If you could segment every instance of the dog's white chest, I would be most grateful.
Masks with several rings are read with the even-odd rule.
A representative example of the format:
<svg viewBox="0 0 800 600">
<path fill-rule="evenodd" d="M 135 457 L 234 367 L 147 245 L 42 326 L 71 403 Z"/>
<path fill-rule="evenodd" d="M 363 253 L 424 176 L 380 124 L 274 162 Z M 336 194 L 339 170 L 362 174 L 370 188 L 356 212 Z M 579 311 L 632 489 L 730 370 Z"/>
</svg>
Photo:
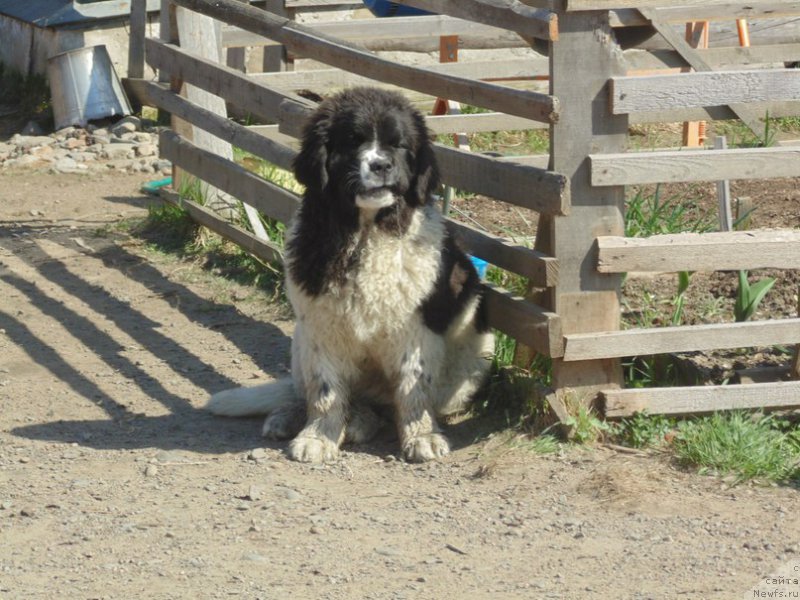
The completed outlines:
<svg viewBox="0 0 800 600">
<path fill-rule="evenodd" d="M 396 237 L 374 228 L 356 243 L 357 260 L 343 282 L 333 285 L 323 294 L 313 299 L 295 290 L 288 290 L 296 311 L 315 321 L 315 325 L 347 337 L 353 341 L 370 342 L 378 338 L 395 337 L 398 332 L 403 332 L 419 320 L 419 308 L 431 292 L 437 279 L 440 260 L 442 225 L 438 219 L 431 220 L 416 216 L 408 236 Z"/>
</svg>

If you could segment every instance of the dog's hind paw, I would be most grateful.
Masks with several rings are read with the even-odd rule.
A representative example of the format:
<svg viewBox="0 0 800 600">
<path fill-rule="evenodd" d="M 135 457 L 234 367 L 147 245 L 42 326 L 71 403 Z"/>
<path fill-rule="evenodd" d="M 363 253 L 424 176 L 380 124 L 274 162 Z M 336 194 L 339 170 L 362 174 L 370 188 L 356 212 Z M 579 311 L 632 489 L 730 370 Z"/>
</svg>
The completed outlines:
<svg viewBox="0 0 800 600">
<path fill-rule="evenodd" d="M 276 440 L 283 440 L 292 438 L 298 434 L 302 429 L 306 419 L 306 414 L 302 407 L 294 406 L 288 406 L 277 410 L 270 414 L 265 420 L 262 429 L 262 435 L 266 438 Z"/>
<path fill-rule="evenodd" d="M 319 463 L 334 461 L 338 455 L 338 446 L 329 440 L 323 438 L 307 436 L 300 436 L 291 441 L 289 448 L 289 457 L 300 462 Z"/>
<path fill-rule="evenodd" d="M 446 437 L 441 434 L 435 433 L 422 435 L 407 439 L 403 445 L 403 454 L 405 459 L 410 462 L 423 462 L 440 458 L 448 454 L 450 450 Z"/>
</svg>

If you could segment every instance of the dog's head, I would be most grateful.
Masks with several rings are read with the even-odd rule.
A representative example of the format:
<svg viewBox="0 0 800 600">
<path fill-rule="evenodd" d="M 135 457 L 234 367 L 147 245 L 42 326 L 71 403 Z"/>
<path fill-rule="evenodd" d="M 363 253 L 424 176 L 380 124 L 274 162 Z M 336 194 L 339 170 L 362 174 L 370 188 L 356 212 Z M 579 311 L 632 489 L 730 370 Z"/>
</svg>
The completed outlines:
<svg viewBox="0 0 800 600">
<path fill-rule="evenodd" d="M 401 94 L 373 88 L 354 88 L 323 100 L 305 127 L 301 149 L 294 163 L 296 177 L 308 190 L 307 197 L 324 195 L 368 211 L 375 211 L 389 207 L 402 200 L 412 208 L 427 203 L 439 182 L 438 172 L 424 119 Z"/>
</svg>

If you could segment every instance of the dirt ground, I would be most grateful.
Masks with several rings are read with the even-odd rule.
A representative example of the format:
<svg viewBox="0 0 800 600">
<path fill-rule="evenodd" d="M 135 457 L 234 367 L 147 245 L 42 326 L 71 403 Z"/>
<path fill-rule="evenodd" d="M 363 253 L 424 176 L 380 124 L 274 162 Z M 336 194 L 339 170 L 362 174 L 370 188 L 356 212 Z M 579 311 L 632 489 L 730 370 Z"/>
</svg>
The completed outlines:
<svg viewBox="0 0 800 600">
<path fill-rule="evenodd" d="M 800 575 L 800 496 L 795 488 L 732 486 L 718 479 L 684 472 L 659 455 L 596 447 L 543 456 L 502 443 L 503 433 L 480 419 L 466 420 L 448 430 L 456 451 L 442 462 L 413 466 L 396 459 L 396 442 L 389 431 L 368 446 L 348 448 L 334 465 L 311 466 L 288 461 L 280 444 L 263 443 L 259 419 L 217 419 L 200 410 L 209 392 L 286 374 L 292 320 L 261 294 L 219 279 L 194 264 L 150 251 L 115 225 L 122 220 L 143 217 L 148 200 L 138 192 L 143 176 L 76 176 L 3 171 L 0 182 L 0 599 L 261 598 L 357 599 L 536 598 L 754 598 L 754 591 L 781 588 L 800 596 L 800 583 L 771 584 L 766 578 L 773 573 Z"/>
</svg>

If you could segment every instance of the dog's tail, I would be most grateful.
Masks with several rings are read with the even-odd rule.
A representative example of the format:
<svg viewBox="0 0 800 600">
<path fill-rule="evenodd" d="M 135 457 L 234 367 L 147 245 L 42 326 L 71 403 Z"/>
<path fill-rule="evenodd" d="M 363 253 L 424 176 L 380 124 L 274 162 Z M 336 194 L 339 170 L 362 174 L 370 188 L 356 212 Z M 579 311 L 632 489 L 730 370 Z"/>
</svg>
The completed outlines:
<svg viewBox="0 0 800 600">
<path fill-rule="evenodd" d="M 260 385 L 249 387 L 243 387 L 226 390 L 213 394 L 204 408 L 216 415 L 235 417 L 258 415 L 265 415 L 285 406 L 298 403 L 300 400 L 296 393 L 292 379 L 286 378 Z"/>
</svg>

